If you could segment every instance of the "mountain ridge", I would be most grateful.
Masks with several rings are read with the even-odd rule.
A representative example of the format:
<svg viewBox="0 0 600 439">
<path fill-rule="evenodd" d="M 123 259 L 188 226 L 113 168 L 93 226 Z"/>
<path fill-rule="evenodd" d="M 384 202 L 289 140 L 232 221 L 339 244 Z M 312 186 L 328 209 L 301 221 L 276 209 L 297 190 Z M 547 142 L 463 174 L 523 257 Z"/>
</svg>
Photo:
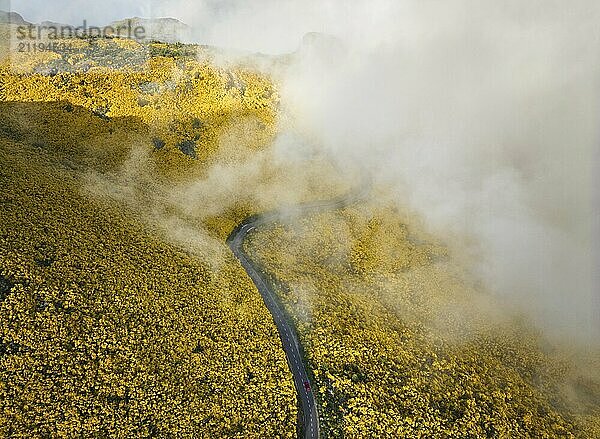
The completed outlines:
<svg viewBox="0 0 600 439">
<path fill-rule="evenodd" d="M 25 20 L 22 15 L 14 11 L 10 11 L 0 10 L 0 24 L 10 24 L 23 25 L 27 25 L 32 24 Z"/>
</svg>

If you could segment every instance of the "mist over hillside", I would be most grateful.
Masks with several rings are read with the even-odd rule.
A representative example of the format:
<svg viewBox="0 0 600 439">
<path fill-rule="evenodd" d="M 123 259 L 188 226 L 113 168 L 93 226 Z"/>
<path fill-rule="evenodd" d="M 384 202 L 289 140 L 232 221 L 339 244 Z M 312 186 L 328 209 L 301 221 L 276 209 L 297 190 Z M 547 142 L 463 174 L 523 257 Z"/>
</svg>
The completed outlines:
<svg viewBox="0 0 600 439">
<path fill-rule="evenodd" d="M 593 179 L 598 170 L 600 95 L 600 32 L 596 25 L 600 12 L 598 3 L 586 0 L 565 4 L 536 1 L 524 5 L 516 1 L 498 3 L 457 0 L 440 5 L 428 2 L 352 1 L 340 16 L 334 2 L 277 2 L 265 0 L 248 5 L 232 2 L 219 9 L 218 19 L 211 25 L 212 2 L 203 2 L 190 10 L 186 2 L 170 4 L 171 11 L 181 11 L 185 3 L 189 22 L 200 26 L 196 35 L 232 47 L 269 52 L 295 52 L 295 62 L 283 77 L 282 97 L 298 126 L 319 142 L 321 148 L 345 166 L 367 168 L 384 184 L 394 186 L 398 205 L 418 212 L 429 227 L 448 241 L 486 287 L 531 316 L 555 336 L 594 341 L 600 333 L 600 305 L 596 281 L 598 263 L 594 256 L 594 217 L 598 215 Z"/>
<path fill-rule="evenodd" d="M 170 43 L 174 43 L 178 42 L 187 43 L 191 42 L 191 28 L 187 25 L 176 19 L 172 18 L 146 18 L 135 17 L 116 21 L 109 24 L 112 28 L 127 27 L 131 26 L 133 28 L 142 27 L 145 31 L 145 36 L 143 40 L 148 41 L 155 40 Z"/>
<path fill-rule="evenodd" d="M 240 57 L 247 51 L 277 52 L 276 44 L 294 60 L 281 79 L 284 101 L 297 126 L 319 141 L 320 148 L 345 165 L 366 167 L 394 188 L 401 206 L 417 211 L 431 228 L 446 236 L 490 289 L 532 313 L 541 324 L 556 328 L 557 334 L 586 334 L 589 340 L 600 330 L 599 303 L 594 285 L 593 232 L 594 210 L 592 184 L 598 140 L 598 32 L 594 24 L 599 12 L 595 2 L 579 1 L 567 6 L 534 2 L 525 7 L 512 2 L 501 5 L 457 1 L 441 6 L 411 2 L 400 5 L 384 0 L 367 5 L 355 1 L 338 17 L 332 3 L 289 2 L 284 5 L 265 0 L 249 6 L 232 2 L 216 10 L 210 1 L 193 6 L 175 1 L 167 10 L 189 19 L 190 27 L 174 19 L 131 19 L 111 23 L 112 27 L 130 23 L 147 28 L 147 39 L 203 41 L 243 50 L 226 56 Z"/>
<path fill-rule="evenodd" d="M 141 436 L 360 438 L 383 437 L 600 437 L 600 5 L 590 0 L 572 2 L 464 0 L 432 1 L 230 0 L 83 3 L 57 15 L 41 1 L 38 10 L 0 15 L 0 30 L 4 43 L 0 69 L 0 212 L 0 407 L 0 436 L 111 435 Z M 85 11 L 84 26 L 109 22 L 100 35 L 67 36 L 47 45 L 56 27 L 76 30 Z M 29 47 L 17 38 L 24 27 L 38 33 Z"/>
<path fill-rule="evenodd" d="M 593 339 L 600 329 L 599 304 L 595 288 L 594 229 L 593 176 L 597 169 L 599 93 L 599 32 L 594 24 L 600 12 L 593 1 L 579 1 L 567 6 L 534 2 L 523 8 L 513 1 L 503 5 L 457 1 L 441 6 L 411 2 L 400 5 L 384 0 L 367 5 L 355 1 L 338 17 L 332 3 L 280 4 L 265 0 L 247 6 L 232 2 L 216 10 L 210 1 L 191 7 L 185 2 L 174 3 L 169 10 L 190 20 L 190 27 L 173 18 L 134 18 L 113 22 L 109 26 L 142 26 L 145 31 L 144 40 L 187 41 L 202 39 L 242 51 L 221 52 L 223 59 L 245 56 L 245 50 L 271 52 L 273 41 L 293 55 L 291 66 L 281 73 L 283 100 L 297 127 L 318 141 L 320 149 L 345 166 L 365 167 L 394 188 L 399 205 L 418 212 L 431 229 L 446 236 L 473 271 L 493 291 L 529 311 L 543 325 L 556 328 L 555 333 Z M 4 14 L 2 20 L 27 23 L 18 13 Z M 260 26 L 266 19 L 274 26 Z"/>
</svg>

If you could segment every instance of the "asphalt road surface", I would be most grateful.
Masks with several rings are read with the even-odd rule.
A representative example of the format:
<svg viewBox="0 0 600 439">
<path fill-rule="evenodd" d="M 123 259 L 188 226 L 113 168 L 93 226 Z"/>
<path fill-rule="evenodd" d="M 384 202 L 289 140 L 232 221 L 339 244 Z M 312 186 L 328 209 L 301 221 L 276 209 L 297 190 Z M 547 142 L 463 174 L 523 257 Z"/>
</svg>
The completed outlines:
<svg viewBox="0 0 600 439">
<path fill-rule="evenodd" d="M 302 359 L 299 341 L 296 334 L 296 329 L 284 310 L 276 299 L 276 293 L 259 265 L 244 251 L 243 244 L 247 236 L 258 227 L 277 221 L 285 211 L 286 216 L 341 209 L 363 197 L 367 190 L 366 186 L 363 191 L 347 196 L 327 201 L 320 201 L 301 204 L 280 211 L 251 216 L 245 220 L 232 232 L 227 241 L 229 246 L 255 284 L 272 316 L 278 330 L 291 372 L 293 376 L 298 399 L 301 403 L 303 415 L 303 425 L 306 439 L 319 439 L 319 422 L 318 409 L 310 380 L 307 373 L 307 369 Z"/>
</svg>

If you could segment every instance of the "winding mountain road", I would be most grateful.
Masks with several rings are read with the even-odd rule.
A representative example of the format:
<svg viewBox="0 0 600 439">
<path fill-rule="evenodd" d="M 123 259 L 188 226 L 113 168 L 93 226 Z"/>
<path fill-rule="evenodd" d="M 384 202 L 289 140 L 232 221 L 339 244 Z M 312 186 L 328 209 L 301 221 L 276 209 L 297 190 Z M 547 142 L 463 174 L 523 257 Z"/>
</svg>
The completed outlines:
<svg viewBox="0 0 600 439">
<path fill-rule="evenodd" d="M 340 209 L 355 202 L 364 197 L 367 190 L 366 186 L 362 191 L 328 201 L 319 201 L 300 204 L 284 210 L 266 213 L 249 217 L 236 227 L 227 240 L 228 245 L 256 286 L 272 316 L 278 330 L 291 372 L 293 376 L 298 398 L 302 405 L 304 434 L 304 439 L 319 439 L 319 419 L 316 401 L 301 353 L 301 349 L 296 330 L 291 320 L 279 303 L 274 288 L 261 268 L 244 250 L 243 245 L 247 236 L 257 228 L 276 221 L 284 215 L 290 216 Z"/>
</svg>

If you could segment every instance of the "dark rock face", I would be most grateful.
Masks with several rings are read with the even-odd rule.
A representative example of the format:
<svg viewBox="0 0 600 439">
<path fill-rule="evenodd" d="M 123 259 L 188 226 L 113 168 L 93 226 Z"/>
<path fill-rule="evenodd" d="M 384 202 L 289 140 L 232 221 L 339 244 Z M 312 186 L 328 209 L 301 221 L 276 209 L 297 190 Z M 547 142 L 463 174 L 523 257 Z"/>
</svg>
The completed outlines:
<svg viewBox="0 0 600 439">
<path fill-rule="evenodd" d="M 46 268 L 51 266 L 55 260 L 55 249 L 50 245 L 44 242 L 42 242 L 36 246 L 37 254 L 34 258 L 34 262 L 40 267 Z"/>
<path fill-rule="evenodd" d="M 199 354 L 203 352 L 204 350 L 204 349 L 200 343 L 199 341 L 196 346 L 192 351 L 194 353 Z"/>
<path fill-rule="evenodd" d="M 196 150 L 196 143 L 193 141 L 189 140 L 185 140 L 177 145 L 180 151 L 186 155 L 194 159 L 198 158 L 197 157 Z"/>
<path fill-rule="evenodd" d="M 1 275 L 0 276 L 0 301 L 6 300 L 5 299 L 11 291 L 15 284 L 11 282 L 5 277 Z"/>
<path fill-rule="evenodd" d="M 158 150 L 163 148 L 165 145 L 165 141 L 159 138 L 156 137 L 152 139 L 152 141 L 154 148 Z"/>
<path fill-rule="evenodd" d="M 204 124 L 202 122 L 199 118 L 194 118 L 192 121 L 192 128 L 196 129 L 200 129 L 202 128 Z"/>
<path fill-rule="evenodd" d="M 76 70 L 74 66 L 70 64 L 66 61 L 62 59 L 56 59 L 48 62 L 35 67 L 33 70 L 34 73 L 40 74 L 46 76 L 54 77 L 60 73 L 71 73 Z M 63 78 L 63 85 L 65 80 Z"/>
<path fill-rule="evenodd" d="M 236 77 L 230 72 L 229 74 L 228 72 L 228 81 L 226 85 L 225 84 L 225 89 L 229 91 L 230 89 L 234 88 L 238 89 L 241 95 L 245 95 L 246 90 L 246 86 L 245 82 L 241 80 Z"/>
<path fill-rule="evenodd" d="M 139 87 L 140 91 L 146 94 L 154 95 L 160 92 L 160 84 L 156 82 L 153 82 L 145 81 L 141 83 L 140 82 Z"/>
<path fill-rule="evenodd" d="M 95 116 L 99 117 L 99 118 L 107 121 L 111 118 L 106 114 L 111 110 L 107 107 L 97 107 L 96 109 L 92 110 L 92 114 Z"/>
<path fill-rule="evenodd" d="M 29 25 L 30 23 L 24 20 L 22 16 L 19 14 L 15 12 L 9 12 L 0 10 L 0 23 L 2 24 L 6 24 L 8 23 L 18 25 Z"/>
<path fill-rule="evenodd" d="M 0 357 L 7 355 L 14 355 L 19 353 L 23 351 L 22 347 L 18 343 L 5 341 L 3 338 L 0 338 Z"/>
</svg>

